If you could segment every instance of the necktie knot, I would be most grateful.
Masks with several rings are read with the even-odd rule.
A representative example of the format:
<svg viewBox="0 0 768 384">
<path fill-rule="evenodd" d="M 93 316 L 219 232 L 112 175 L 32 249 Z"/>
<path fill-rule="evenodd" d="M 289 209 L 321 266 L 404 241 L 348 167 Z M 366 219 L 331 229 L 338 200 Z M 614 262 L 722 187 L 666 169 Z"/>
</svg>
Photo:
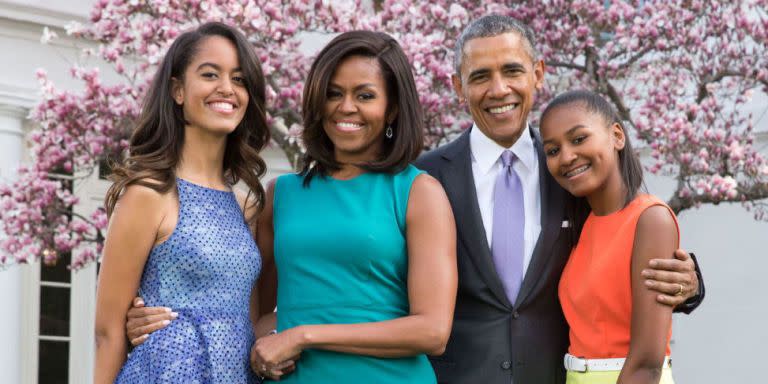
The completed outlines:
<svg viewBox="0 0 768 384">
<path fill-rule="evenodd" d="M 504 168 L 509 167 L 513 164 L 512 163 L 516 157 L 514 153 L 509 150 L 504 150 L 501 155 L 501 158 L 502 162 Z"/>
</svg>

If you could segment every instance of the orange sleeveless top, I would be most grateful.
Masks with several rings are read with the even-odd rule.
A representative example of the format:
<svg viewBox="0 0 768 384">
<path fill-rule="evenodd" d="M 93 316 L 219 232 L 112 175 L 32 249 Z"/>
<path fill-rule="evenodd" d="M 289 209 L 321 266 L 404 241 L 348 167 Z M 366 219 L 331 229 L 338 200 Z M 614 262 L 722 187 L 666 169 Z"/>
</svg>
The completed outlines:
<svg viewBox="0 0 768 384">
<path fill-rule="evenodd" d="M 559 283 L 559 297 L 564 314 L 570 328 L 569 336 L 570 340 L 569 353 L 575 356 L 585 358 L 625 358 L 629 353 L 632 299 L 630 271 L 636 225 L 640 216 L 645 209 L 655 205 L 661 205 L 669 208 L 664 202 L 654 196 L 646 194 L 639 194 L 631 203 L 621 210 L 605 216 L 597 216 L 591 213 L 585 223 L 577 245 L 572 251 Z M 667 340 L 666 355 L 670 355 L 669 341 L 671 334 L 671 326 Z M 670 208 L 676 227 L 677 220 Z"/>
</svg>

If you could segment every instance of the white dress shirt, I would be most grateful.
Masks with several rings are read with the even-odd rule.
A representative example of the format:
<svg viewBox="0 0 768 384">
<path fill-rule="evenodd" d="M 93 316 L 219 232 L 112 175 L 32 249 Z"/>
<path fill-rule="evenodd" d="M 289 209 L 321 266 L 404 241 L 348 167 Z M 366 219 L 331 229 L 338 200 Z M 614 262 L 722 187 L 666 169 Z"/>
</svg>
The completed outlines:
<svg viewBox="0 0 768 384">
<path fill-rule="evenodd" d="M 514 153 L 517 158 L 514 162 L 513 167 L 522 184 L 525 220 L 524 239 L 524 272 L 528 269 L 534 248 L 541 231 L 541 205 L 539 171 L 540 166 L 532 138 L 527 124 L 519 138 L 511 148 L 506 148 L 498 144 L 489 138 L 475 125 L 470 132 L 470 146 L 472 157 L 472 169 L 478 202 L 489 247 L 491 247 L 493 230 L 494 191 L 496 179 L 503 165 L 500 158 L 503 151 L 508 149 Z"/>
</svg>

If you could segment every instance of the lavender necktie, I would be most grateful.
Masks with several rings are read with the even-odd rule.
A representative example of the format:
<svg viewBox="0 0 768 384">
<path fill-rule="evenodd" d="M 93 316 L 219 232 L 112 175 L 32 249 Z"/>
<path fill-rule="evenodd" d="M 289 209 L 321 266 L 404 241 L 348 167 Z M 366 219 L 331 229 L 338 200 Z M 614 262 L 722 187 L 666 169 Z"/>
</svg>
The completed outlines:
<svg viewBox="0 0 768 384">
<path fill-rule="evenodd" d="M 501 154 L 502 168 L 497 177 L 494 190 L 494 201 L 491 251 L 497 273 L 501 280 L 510 303 L 514 305 L 523 279 L 524 237 L 525 220 L 522 185 L 520 179 L 512 166 L 515 156 L 511 151 L 506 150 Z"/>
</svg>

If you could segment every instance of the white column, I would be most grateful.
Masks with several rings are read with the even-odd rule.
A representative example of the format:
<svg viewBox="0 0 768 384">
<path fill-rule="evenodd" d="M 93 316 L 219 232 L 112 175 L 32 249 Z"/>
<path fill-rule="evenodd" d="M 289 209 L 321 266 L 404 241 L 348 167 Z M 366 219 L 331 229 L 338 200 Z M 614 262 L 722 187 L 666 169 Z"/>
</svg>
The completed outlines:
<svg viewBox="0 0 768 384">
<path fill-rule="evenodd" d="M 80 383 L 85 384 L 92 383 L 93 375 L 93 365 L 95 356 L 94 345 L 94 325 L 96 282 L 96 263 L 92 263 L 82 269 L 72 273 L 72 278 L 70 328 L 69 383 Z"/>
<path fill-rule="evenodd" d="M 0 179 L 7 181 L 7 180 L 15 178 L 16 169 L 19 165 L 22 156 L 23 144 L 23 121 L 27 113 L 24 108 L 5 105 L 0 105 Z"/>
<path fill-rule="evenodd" d="M 4 316 L 0 317 L 0 339 L 2 343 L 0 350 L 0 372 L 2 372 L 2 381 L 9 383 L 21 383 L 21 369 L 23 360 L 21 355 L 23 343 L 25 304 L 22 299 L 22 274 L 26 268 L 14 265 L 4 268 L 0 266 L 0 303 L 2 303 Z M 22 158 L 23 146 L 23 122 L 27 111 L 23 108 L 0 105 L 0 182 L 7 182 L 14 179 L 16 170 Z M 1 232 L 0 237 L 5 236 Z"/>
<path fill-rule="evenodd" d="M 70 328 L 70 344 L 69 383 L 91 384 L 93 379 L 93 366 L 95 355 L 94 325 L 95 321 L 96 288 L 97 278 L 97 264 L 93 262 L 79 270 L 72 272 L 72 278 Z M 87 217 L 103 203 L 103 198 L 110 183 L 104 180 L 98 180 L 98 172 L 93 172 L 88 179 L 81 180 L 75 183 L 75 188 L 81 201 L 73 207 L 74 212 Z M 73 257 L 82 250 L 78 248 L 73 253 Z"/>
</svg>

